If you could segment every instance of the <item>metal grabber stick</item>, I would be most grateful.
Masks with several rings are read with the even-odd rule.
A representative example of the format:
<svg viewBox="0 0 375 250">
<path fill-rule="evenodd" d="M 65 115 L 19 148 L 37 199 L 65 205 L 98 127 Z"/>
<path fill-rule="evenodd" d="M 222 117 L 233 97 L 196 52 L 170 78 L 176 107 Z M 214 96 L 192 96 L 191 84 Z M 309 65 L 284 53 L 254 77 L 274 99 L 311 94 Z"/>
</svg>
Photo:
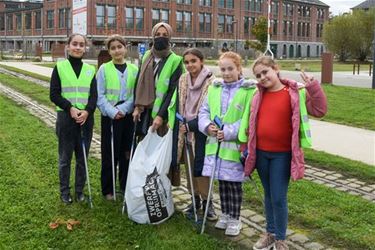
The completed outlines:
<svg viewBox="0 0 375 250">
<path fill-rule="evenodd" d="M 132 160 L 135 149 L 136 143 L 136 130 L 138 121 L 135 121 L 134 125 L 134 129 L 132 139 L 132 143 L 131 147 L 129 161 L 129 165 L 128 165 L 130 168 L 130 164 Z M 122 212 L 123 215 L 125 212 L 126 202 L 125 197 L 126 191 L 125 193 L 126 188 L 124 191 L 123 203 Z"/>
<path fill-rule="evenodd" d="M 218 141 L 218 145 L 215 156 L 215 161 L 214 166 L 212 170 L 210 179 L 208 197 L 207 202 L 204 214 L 202 226 L 201 230 L 201 234 L 203 234 L 205 229 L 205 225 L 207 217 L 209 205 L 212 200 L 211 198 L 212 194 L 214 178 L 217 166 L 217 162 L 218 160 L 221 143 L 221 141 Z M 219 118 L 216 115 L 214 121 L 217 127 L 221 130 L 223 130 L 224 125 L 221 122 Z"/>
<path fill-rule="evenodd" d="M 114 151 L 114 138 L 113 125 L 113 121 L 111 118 L 111 151 L 112 167 L 112 171 L 113 193 L 113 198 L 115 202 L 116 200 L 116 192 L 115 188 L 116 186 L 115 169 Z"/>
<path fill-rule="evenodd" d="M 92 208 L 93 208 L 92 198 L 90 182 L 89 175 L 88 165 L 87 161 L 86 148 L 84 139 L 83 130 L 82 126 L 80 126 L 80 130 L 81 140 L 82 147 L 84 159 L 85 170 L 86 172 L 87 183 L 89 195 L 88 201 L 91 209 Z"/>
</svg>

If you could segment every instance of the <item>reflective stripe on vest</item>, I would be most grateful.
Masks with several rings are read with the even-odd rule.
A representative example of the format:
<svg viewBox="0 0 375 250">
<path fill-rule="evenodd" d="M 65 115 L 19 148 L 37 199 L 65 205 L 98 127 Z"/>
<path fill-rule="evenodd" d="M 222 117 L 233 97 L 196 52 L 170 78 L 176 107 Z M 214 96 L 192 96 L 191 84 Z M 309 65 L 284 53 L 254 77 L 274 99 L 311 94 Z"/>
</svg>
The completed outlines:
<svg viewBox="0 0 375 250">
<path fill-rule="evenodd" d="M 105 80 L 106 88 L 106 92 L 105 96 L 109 103 L 114 106 L 118 102 L 120 98 L 120 90 L 121 92 L 120 79 L 119 81 L 117 70 L 112 60 L 104 64 L 104 71 L 106 82 Z M 125 98 L 126 100 L 130 99 L 133 95 L 135 84 L 136 77 L 138 70 L 136 66 L 132 64 L 127 63 L 125 74 L 126 74 L 126 94 Z"/>
<path fill-rule="evenodd" d="M 303 89 L 299 89 L 299 96 L 300 116 L 300 129 L 299 133 L 300 145 L 303 148 L 311 148 L 312 144 L 311 132 L 310 128 L 309 119 L 306 106 L 306 91 L 303 87 Z"/>
<path fill-rule="evenodd" d="M 234 97 L 231 101 L 228 108 L 226 113 L 222 118 L 223 123 L 229 125 L 233 124 L 241 120 L 242 125 L 247 128 L 248 126 L 248 117 L 242 116 L 247 113 L 247 111 L 250 107 L 250 102 L 252 98 L 255 88 L 240 87 L 237 91 Z M 225 160 L 237 162 L 240 162 L 240 153 L 239 149 L 240 145 L 240 140 L 238 139 L 231 141 L 223 141 L 220 146 L 219 157 Z M 211 120 L 214 120 L 215 115 L 221 117 L 221 104 L 222 86 L 210 86 L 208 90 L 208 103 L 210 110 L 210 116 Z M 215 155 L 218 147 L 217 139 L 214 137 L 208 136 L 206 143 L 206 155 Z"/>
<path fill-rule="evenodd" d="M 68 59 L 61 61 L 57 62 L 56 66 L 57 66 L 58 73 L 61 83 L 61 95 L 66 99 L 70 101 L 73 106 L 79 109 L 84 109 L 86 106 L 89 98 L 91 82 L 95 75 L 95 67 L 85 63 L 83 63 L 81 71 L 78 79 Z M 62 111 L 62 108 L 56 107 L 57 111 Z"/>
<path fill-rule="evenodd" d="M 160 73 L 156 83 L 155 86 L 155 97 L 156 97 L 153 105 L 152 114 L 152 118 L 155 118 L 160 109 L 161 105 L 168 90 L 170 81 L 170 78 L 180 64 L 182 60 L 182 57 L 177 55 L 173 52 L 171 52 L 171 53 L 168 57 Z M 151 51 L 149 49 L 145 54 L 142 59 L 143 64 L 150 55 Z"/>
</svg>

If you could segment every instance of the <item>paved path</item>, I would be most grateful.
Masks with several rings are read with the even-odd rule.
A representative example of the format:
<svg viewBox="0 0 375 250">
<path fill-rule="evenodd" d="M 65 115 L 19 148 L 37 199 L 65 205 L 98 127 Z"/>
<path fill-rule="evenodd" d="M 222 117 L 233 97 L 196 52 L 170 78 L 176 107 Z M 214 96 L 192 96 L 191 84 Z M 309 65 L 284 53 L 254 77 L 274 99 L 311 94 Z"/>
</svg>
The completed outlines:
<svg viewBox="0 0 375 250">
<path fill-rule="evenodd" d="M 363 162 L 375 166 L 375 131 L 366 130 L 353 127 L 345 126 L 327 122 L 323 122 L 315 120 L 311 120 L 311 126 L 313 137 L 313 149 L 320 150 L 328 153 Z M 27 62 L 0 62 L 0 64 L 3 64 L 18 68 L 46 76 L 50 76 L 52 72 L 52 68 L 40 66 Z"/>
</svg>

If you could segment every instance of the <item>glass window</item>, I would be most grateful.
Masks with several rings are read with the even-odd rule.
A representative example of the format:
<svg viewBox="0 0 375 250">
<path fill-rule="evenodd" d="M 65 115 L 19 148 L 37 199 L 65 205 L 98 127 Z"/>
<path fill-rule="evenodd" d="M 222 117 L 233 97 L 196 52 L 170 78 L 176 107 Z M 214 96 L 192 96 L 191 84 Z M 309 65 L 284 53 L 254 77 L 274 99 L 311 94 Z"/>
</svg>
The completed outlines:
<svg viewBox="0 0 375 250">
<path fill-rule="evenodd" d="M 16 14 L 16 28 L 17 30 L 21 30 L 22 28 L 22 15 L 20 14 Z"/>
<path fill-rule="evenodd" d="M 205 23 L 206 28 L 206 32 L 210 33 L 211 31 L 211 14 L 207 13 L 205 15 L 205 21 L 206 25 Z"/>
<path fill-rule="evenodd" d="M 201 32 L 205 32 L 205 26 L 204 17 L 204 13 L 199 13 L 199 31 Z"/>
<path fill-rule="evenodd" d="M 137 8 L 135 9 L 136 17 L 136 30 L 143 30 L 144 24 L 144 9 L 142 8 Z"/>
<path fill-rule="evenodd" d="M 125 23 L 126 29 L 131 29 L 131 31 L 134 27 L 134 23 L 133 8 L 131 7 L 126 7 L 125 10 Z"/>
<path fill-rule="evenodd" d="M 59 9 L 59 28 L 64 28 L 65 26 L 65 9 Z"/>
<path fill-rule="evenodd" d="M 32 19 L 31 18 L 31 12 L 29 12 L 25 14 L 25 28 L 26 30 L 30 30 L 31 28 Z"/>
<path fill-rule="evenodd" d="M 36 13 L 35 11 L 35 29 L 40 29 L 41 27 L 41 11 L 37 11 Z"/>
<path fill-rule="evenodd" d="M 7 15 L 7 30 L 13 30 L 13 16 L 14 15 L 11 14 Z"/>
<path fill-rule="evenodd" d="M 218 18 L 218 33 L 223 33 L 224 31 L 225 20 L 225 16 L 223 15 L 219 15 Z"/>
<path fill-rule="evenodd" d="M 47 28 L 51 29 L 52 28 L 54 27 L 54 10 L 50 10 L 48 11 L 47 12 Z"/>
<path fill-rule="evenodd" d="M 245 34 L 249 34 L 249 28 L 250 26 L 249 21 L 249 17 L 244 16 L 246 17 L 242 18 L 244 19 L 244 32 Z"/>
<path fill-rule="evenodd" d="M 220 8 L 224 8 L 225 6 L 225 0 L 218 0 L 218 7 Z"/>
<path fill-rule="evenodd" d="M 272 33 L 273 35 L 277 35 L 278 31 L 278 21 L 277 20 L 273 20 L 273 29 Z"/>
<path fill-rule="evenodd" d="M 160 14 L 159 9 L 152 9 L 152 26 L 153 26 L 159 22 L 160 18 Z"/>
<path fill-rule="evenodd" d="M 66 8 L 65 16 L 65 20 L 66 24 L 65 26 L 70 29 L 71 27 L 71 22 L 72 24 L 71 17 L 71 13 L 70 8 Z"/>
<path fill-rule="evenodd" d="M 108 17 L 108 27 L 112 28 L 116 27 L 116 6 L 109 6 L 107 7 Z"/>
<path fill-rule="evenodd" d="M 161 21 L 167 23 L 169 23 L 169 11 L 167 10 L 161 10 Z"/>
<path fill-rule="evenodd" d="M 1 15 L 0 16 L 0 30 L 5 30 L 5 17 L 4 16 L 6 15 L 3 14 Z"/>
<path fill-rule="evenodd" d="M 176 14 L 176 29 L 178 32 L 182 32 L 183 30 L 183 13 L 181 11 L 177 11 Z"/>
<path fill-rule="evenodd" d="M 190 32 L 192 30 L 192 26 L 191 21 L 192 13 L 190 12 L 184 12 L 184 18 L 185 32 Z"/>
<path fill-rule="evenodd" d="M 231 33 L 235 32 L 234 31 L 234 25 L 233 20 L 234 22 L 234 17 L 232 16 L 227 16 L 226 19 L 226 32 Z"/>
<path fill-rule="evenodd" d="M 105 14 L 105 10 L 104 5 L 96 5 L 96 26 L 99 27 L 104 27 Z"/>
<path fill-rule="evenodd" d="M 226 8 L 228 8 L 233 9 L 234 7 L 234 1 L 232 0 L 226 0 Z"/>
</svg>

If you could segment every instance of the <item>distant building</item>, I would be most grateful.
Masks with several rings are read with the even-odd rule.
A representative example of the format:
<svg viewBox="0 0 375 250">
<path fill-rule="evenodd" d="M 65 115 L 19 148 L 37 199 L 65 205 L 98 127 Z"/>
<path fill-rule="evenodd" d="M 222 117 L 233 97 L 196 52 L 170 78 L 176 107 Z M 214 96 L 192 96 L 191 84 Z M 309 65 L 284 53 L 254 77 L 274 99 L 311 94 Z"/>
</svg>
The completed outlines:
<svg viewBox="0 0 375 250">
<path fill-rule="evenodd" d="M 154 24 L 160 21 L 168 22 L 174 30 L 173 41 L 177 47 L 183 47 L 194 46 L 206 49 L 207 53 L 213 51 L 217 52 L 224 47 L 246 54 L 245 41 L 256 39 L 250 31 L 259 16 L 267 16 L 268 5 L 266 0 L 119 0 L 60 0 L 28 1 L 24 2 L 0 0 L 0 44 L 3 49 L 10 50 L 22 49 L 25 43 L 37 44 L 42 43 L 44 50 L 49 51 L 53 43 L 62 43 L 71 32 L 78 27 L 86 31 L 88 37 L 96 48 L 102 47 L 104 39 L 111 34 L 118 33 L 123 35 L 133 46 L 150 41 L 151 30 Z M 323 23 L 328 20 L 329 6 L 319 0 L 272 0 L 271 13 L 271 47 L 276 56 L 285 58 L 306 57 L 319 57 L 325 49 L 322 40 Z M 72 12 L 73 3 L 86 3 L 85 8 L 78 9 Z M 83 12 L 87 15 L 87 19 L 74 19 L 75 15 Z"/>
<path fill-rule="evenodd" d="M 375 0 L 367 0 L 363 2 L 356 6 L 350 9 L 355 10 L 361 9 L 367 11 L 371 8 L 375 8 Z"/>
</svg>

